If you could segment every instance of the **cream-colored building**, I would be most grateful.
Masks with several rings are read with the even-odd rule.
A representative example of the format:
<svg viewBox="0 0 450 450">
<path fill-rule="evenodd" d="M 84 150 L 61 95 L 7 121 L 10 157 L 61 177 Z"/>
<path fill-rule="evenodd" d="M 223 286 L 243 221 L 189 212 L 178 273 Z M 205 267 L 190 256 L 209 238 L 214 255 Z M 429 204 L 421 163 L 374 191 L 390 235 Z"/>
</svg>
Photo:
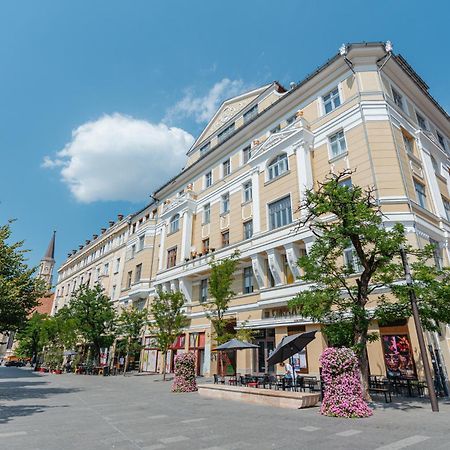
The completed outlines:
<svg viewBox="0 0 450 450">
<path fill-rule="evenodd" d="M 239 372 L 277 370 L 266 365 L 266 357 L 286 334 L 317 329 L 317 337 L 298 358 L 303 373 L 319 374 L 319 354 L 326 344 L 318 324 L 289 312 L 286 303 L 298 292 L 309 287 L 302 281 L 296 261 L 314 242 L 313 234 L 305 228 L 292 231 L 299 216 L 298 206 L 308 188 L 323 180 L 330 171 L 338 172 L 345 168 L 354 170 L 349 183 L 375 187 L 388 226 L 400 222 L 405 225 L 409 239 L 415 246 L 437 243 L 436 263 L 449 265 L 448 234 L 450 230 L 450 117 L 431 96 L 427 86 L 402 57 L 391 52 L 390 43 L 349 44 L 305 79 L 287 90 L 276 82 L 225 101 L 188 152 L 186 168 L 154 193 L 155 202 L 129 219 L 120 295 L 120 302 L 151 299 L 157 289 L 180 289 L 185 296 L 190 326 L 174 345 L 173 353 L 190 350 L 197 352 L 199 374 L 212 374 L 215 370 L 214 356 L 211 352 L 211 327 L 203 309 L 208 299 L 209 258 L 221 258 L 240 250 L 240 265 L 235 277 L 234 290 L 237 294 L 230 304 L 228 316 L 237 326 L 256 330 L 254 341 L 261 347 L 254 357 L 249 350 L 238 355 Z M 368 348 L 371 374 L 386 374 L 383 341 L 407 337 L 416 366 L 420 367 L 414 329 L 410 320 L 387 327 L 371 326 L 382 337 Z M 450 333 L 448 325 L 442 325 L 442 333 L 427 336 L 436 353 L 450 367 L 449 345 Z M 149 335 L 145 341 L 143 370 L 155 370 L 159 358 Z M 64 271 L 88 251 L 84 248 L 80 254 L 72 255 L 59 271 Z M 59 287 L 69 276 L 60 279 Z"/>
</svg>

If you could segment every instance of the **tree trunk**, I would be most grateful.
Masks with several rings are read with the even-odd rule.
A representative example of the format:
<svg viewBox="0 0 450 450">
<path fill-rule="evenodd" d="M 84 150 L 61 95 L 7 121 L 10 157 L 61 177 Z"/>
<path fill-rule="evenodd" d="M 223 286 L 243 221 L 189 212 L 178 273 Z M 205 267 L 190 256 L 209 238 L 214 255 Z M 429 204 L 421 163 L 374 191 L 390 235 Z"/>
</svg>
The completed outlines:
<svg viewBox="0 0 450 450">
<path fill-rule="evenodd" d="M 167 352 L 164 352 L 163 355 L 163 381 L 166 381 L 166 370 L 167 356 Z"/>
<path fill-rule="evenodd" d="M 362 392 L 364 400 L 368 402 L 372 401 L 369 390 L 369 363 L 367 355 L 367 351 L 366 347 L 367 343 L 367 329 L 360 332 L 356 332 L 355 339 L 355 343 L 358 349 L 357 355 L 359 363 L 360 369 L 362 388 Z"/>
<path fill-rule="evenodd" d="M 125 358 L 124 367 L 124 372 L 123 374 L 125 377 L 127 369 L 128 365 L 129 357 L 129 352 L 131 341 L 130 343 L 131 339 L 130 337 L 128 340 L 127 350 Z"/>
</svg>

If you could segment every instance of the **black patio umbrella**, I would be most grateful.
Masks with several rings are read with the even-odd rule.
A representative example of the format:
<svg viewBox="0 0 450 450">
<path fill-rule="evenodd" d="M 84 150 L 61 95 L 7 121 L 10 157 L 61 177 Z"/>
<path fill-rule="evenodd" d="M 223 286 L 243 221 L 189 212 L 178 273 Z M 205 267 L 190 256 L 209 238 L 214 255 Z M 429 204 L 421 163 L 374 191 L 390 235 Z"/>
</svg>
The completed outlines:
<svg viewBox="0 0 450 450">
<path fill-rule="evenodd" d="M 311 341 L 315 339 L 316 330 L 308 332 L 302 333 L 286 336 L 285 336 L 269 357 L 267 361 L 268 365 L 274 365 L 282 362 L 290 358 L 294 355 L 302 351 Z M 294 379 L 295 377 L 295 369 L 294 371 Z"/>
<path fill-rule="evenodd" d="M 256 345 L 246 342 L 234 338 L 229 341 L 226 342 L 213 349 L 213 351 L 233 351 L 237 352 L 237 350 L 254 349 L 259 347 L 260 346 Z M 236 369 L 235 371 L 235 378 L 236 376 Z"/>
</svg>

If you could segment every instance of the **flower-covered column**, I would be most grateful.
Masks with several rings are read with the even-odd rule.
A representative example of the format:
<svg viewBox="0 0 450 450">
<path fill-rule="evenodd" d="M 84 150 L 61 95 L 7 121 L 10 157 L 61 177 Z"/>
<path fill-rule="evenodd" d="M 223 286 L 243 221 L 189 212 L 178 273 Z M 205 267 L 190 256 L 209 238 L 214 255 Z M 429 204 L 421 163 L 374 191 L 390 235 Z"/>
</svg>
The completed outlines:
<svg viewBox="0 0 450 450">
<path fill-rule="evenodd" d="M 320 358 L 322 367 L 322 379 L 325 384 L 325 390 L 320 413 L 329 416 L 351 418 L 368 417 L 372 415 L 372 411 L 363 399 L 360 375 L 357 358 L 353 350 L 346 348 L 326 348 Z"/>
<path fill-rule="evenodd" d="M 195 371 L 196 358 L 194 352 L 189 352 L 175 356 L 175 376 L 174 381 L 172 387 L 172 392 L 193 392 L 198 390 L 196 382 Z"/>
</svg>

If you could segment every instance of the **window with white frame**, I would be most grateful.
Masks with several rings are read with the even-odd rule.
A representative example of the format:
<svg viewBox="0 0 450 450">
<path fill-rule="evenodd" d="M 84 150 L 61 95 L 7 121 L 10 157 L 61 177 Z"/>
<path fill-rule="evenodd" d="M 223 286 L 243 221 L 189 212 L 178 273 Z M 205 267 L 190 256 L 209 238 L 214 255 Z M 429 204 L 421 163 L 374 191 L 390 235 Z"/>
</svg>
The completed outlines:
<svg viewBox="0 0 450 450">
<path fill-rule="evenodd" d="M 167 268 L 170 268 L 175 266 L 176 265 L 177 253 L 177 247 L 176 247 L 169 249 L 167 252 Z"/>
<path fill-rule="evenodd" d="M 209 224 L 210 222 L 210 204 L 208 203 L 203 206 L 203 224 Z"/>
<path fill-rule="evenodd" d="M 212 184 L 212 171 L 209 171 L 209 172 L 205 174 L 205 188 L 207 188 L 211 186 Z"/>
<path fill-rule="evenodd" d="M 342 187 L 351 188 L 352 186 L 352 181 L 351 177 L 349 177 L 344 179 L 340 181 L 339 181 L 338 185 Z"/>
<path fill-rule="evenodd" d="M 450 221 L 450 201 L 444 197 L 442 197 L 442 199 L 446 215 L 447 220 Z"/>
<path fill-rule="evenodd" d="M 414 139 L 404 134 L 403 135 L 403 140 L 405 147 L 406 151 L 411 154 L 415 153 L 414 152 Z"/>
<path fill-rule="evenodd" d="M 416 114 L 417 122 L 419 126 L 422 130 L 427 130 L 427 126 L 425 118 L 420 114 L 417 111 Z"/>
<path fill-rule="evenodd" d="M 331 153 L 331 159 L 339 156 L 340 155 L 344 154 L 347 150 L 346 142 L 344 132 L 343 130 L 340 131 L 334 134 L 329 137 L 329 142 Z"/>
<path fill-rule="evenodd" d="M 135 283 L 139 282 L 141 278 L 142 270 L 142 264 L 138 264 L 140 265 L 136 265 L 135 272 Z"/>
<path fill-rule="evenodd" d="M 291 206 L 290 195 L 268 205 L 269 215 L 269 228 L 272 230 L 286 225 L 292 223 L 292 213 Z"/>
<path fill-rule="evenodd" d="M 115 273 L 118 273 L 120 268 L 120 263 L 121 259 L 119 258 L 117 258 L 115 264 Z"/>
<path fill-rule="evenodd" d="M 253 278 L 253 272 L 252 267 L 245 267 L 243 271 L 243 293 L 246 294 L 252 293 L 254 291 Z"/>
<path fill-rule="evenodd" d="M 222 163 L 222 169 L 223 177 L 224 177 L 228 176 L 231 172 L 231 164 L 230 159 L 228 159 Z"/>
<path fill-rule="evenodd" d="M 224 213 L 228 213 L 230 209 L 230 197 L 229 193 L 226 193 L 221 196 L 221 212 Z"/>
<path fill-rule="evenodd" d="M 221 132 L 218 135 L 218 142 L 219 144 L 226 140 L 234 131 L 235 129 L 235 123 L 233 123 L 230 125 Z"/>
<path fill-rule="evenodd" d="M 179 222 L 180 218 L 179 214 L 177 214 L 173 216 L 170 221 L 170 233 L 174 233 L 178 231 L 179 229 Z"/>
<path fill-rule="evenodd" d="M 129 257 L 133 258 L 135 256 L 136 250 L 136 245 L 132 245 L 131 248 L 131 256 Z"/>
<path fill-rule="evenodd" d="M 426 199 L 426 194 L 425 187 L 423 184 L 416 180 L 414 180 L 414 184 L 416 195 L 417 201 L 421 207 L 426 208 L 427 204 Z"/>
<path fill-rule="evenodd" d="M 229 230 L 228 230 L 221 232 L 222 240 L 222 247 L 226 247 L 229 246 L 230 242 L 230 239 Z"/>
<path fill-rule="evenodd" d="M 436 130 L 436 134 L 439 142 L 441 146 L 445 151 L 446 149 L 445 140 L 443 136 L 439 133 L 440 132 Z"/>
<path fill-rule="evenodd" d="M 257 116 L 258 112 L 258 105 L 255 105 L 243 114 L 244 124 L 248 123 L 250 121 L 255 117 Z"/>
<path fill-rule="evenodd" d="M 429 240 L 431 245 L 433 248 L 433 256 L 435 264 L 435 265 L 438 269 L 442 269 L 442 260 L 441 249 L 438 241 L 435 240 L 430 238 Z"/>
<path fill-rule="evenodd" d="M 200 283 L 199 297 L 199 301 L 202 303 L 206 302 L 208 298 L 208 279 L 202 279 Z"/>
<path fill-rule="evenodd" d="M 351 273 L 359 273 L 363 271 L 363 268 L 355 250 L 353 246 L 351 246 L 344 250 L 344 262 L 347 267 Z"/>
<path fill-rule="evenodd" d="M 243 184 L 243 201 L 246 202 L 250 202 L 252 199 L 252 183 L 253 182 L 249 181 Z"/>
<path fill-rule="evenodd" d="M 272 160 L 268 166 L 268 179 L 271 180 L 276 178 L 288 171 L 288 160 L 287 155 L 288 154 L 284 153 L 280 155 L 279 155 Z"/>
<path fill-rule="evenodd" d="M 332 90 L 322 97 L 323 105 L 325 113 L 328 113 L 332 111 L 341 105 L 341 100 L 338 87 L 336 87 L 332 89 Z"/>
<path fill-rule="evenodd" d="M 396 89 L 392 87 L 392 92 L 394 103 L 402 110 L 404 110 L 404 106 L 403 97 Z"/>
<path fill-rule="evenodd" d="M 104 266 L 103 274 L 106 276 L 110 275 L 109 274 L 109 263 L 105 263 Z"/>
<path fill-rule="evenodd" d="M 143 235 L 139 237 L 139 251 L 143 250 L 144 249 L 145 239 L 145 235 Z"/>
<path fill-rule="evenodd" d="M 250 160 L 251 156 L 251 147 L 250 145 L 246 147 L 242 150 L 243 152 L 243 162 L 244 164 L 248 162 Z"/>
<path fill-rule="evenodd" d="M 433 156 L 432 155 L 430 156 L 434 172 L 437 174 L 440 174 L 439 165 L 439 164 Z"/>
<path fill-rule="evenodd" d="M 243 223 L 243 234 L 244 240 L 249 239 L 253 236 L 253 221 L 251 220 L 249 220 Z"/>
</svg>

